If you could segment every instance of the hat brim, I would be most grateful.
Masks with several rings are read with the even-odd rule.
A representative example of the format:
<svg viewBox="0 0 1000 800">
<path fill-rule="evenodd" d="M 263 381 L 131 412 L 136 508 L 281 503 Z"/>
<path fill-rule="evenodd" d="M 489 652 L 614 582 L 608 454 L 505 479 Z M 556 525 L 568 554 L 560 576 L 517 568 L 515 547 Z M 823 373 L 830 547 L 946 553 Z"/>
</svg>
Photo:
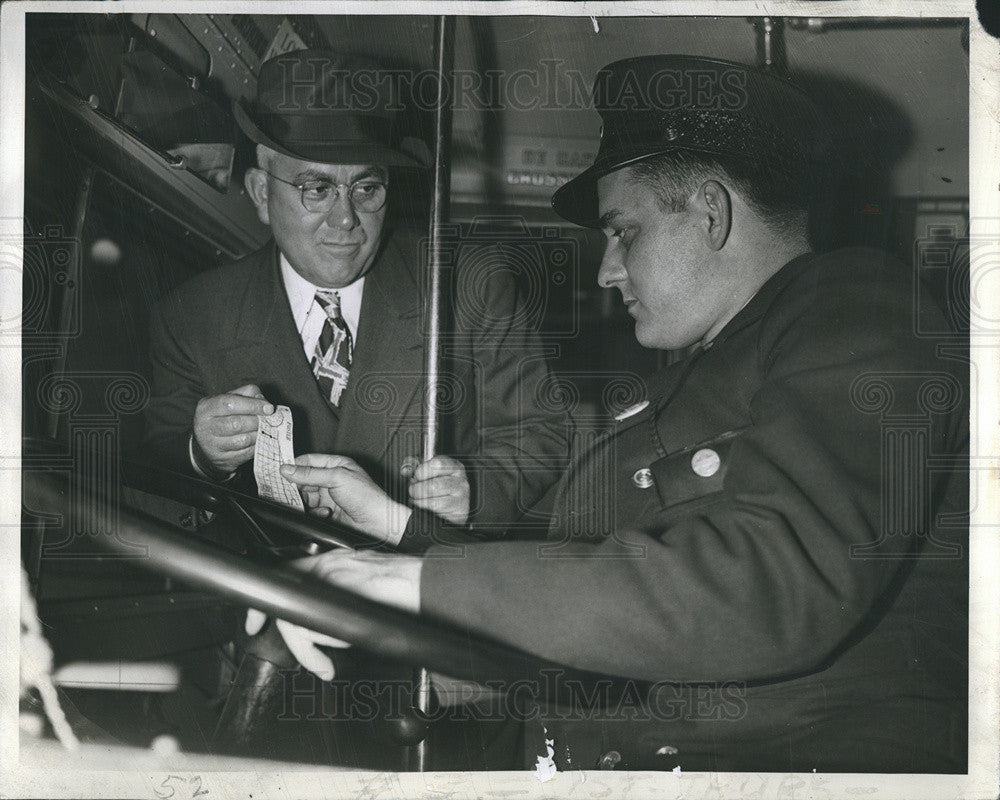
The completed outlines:
<svg viewBox="0 0 1000 800">
<path fill-rule="evenodd" d="M 670 146 L 642 147 L 626 153 L 617 152 L 613 159 L 600 160 L 560 187 L 554 193 L 551 200 L 552 207 L 558 215 L 571 222 L 580 226 L 595 229 L 601 227 L 597 191 L 597 183 L 600 178 L 625 167 L 651 157 L 677 151 L 695 149 L 687 147 L 674 145 Z"/>
<path fill-rule="evenodd" d="M 233 114 L 241 130 L 252 141 L 287 156 L 301 160 L 329 164 L 370 164 L 387 167 L 427 168 L 425 161 L 419 154 L 421 149 L 426 150 L 426 146 L 419 139 L 405 140 L 401 146 L 411 145 L 413 155 L 401 149 L 394 149 L 377 142 L 337 141 L 299 141 L 283 143 L 274 139 L 258 126 L 239 102 L 233 102 Z"/>
</svg>

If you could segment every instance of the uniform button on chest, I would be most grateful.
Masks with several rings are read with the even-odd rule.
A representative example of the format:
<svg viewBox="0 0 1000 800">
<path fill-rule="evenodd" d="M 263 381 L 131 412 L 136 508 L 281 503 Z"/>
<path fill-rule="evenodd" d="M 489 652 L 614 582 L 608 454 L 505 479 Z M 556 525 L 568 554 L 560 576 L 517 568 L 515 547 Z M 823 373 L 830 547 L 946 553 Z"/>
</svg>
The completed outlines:
<svg viewBox="0 0 1000 800">
<path fill-rule="evenodd" d="M 691 459 L 691 469 L 698 475 L 702 477 L 710 477 L 718 472 L 721 462 L 719 455 L 715 450 L 708 448 L 704 448 L 695 452 Z"/>
<path fill-rule="evenodd" d="M 641 489 L 647 489 L 653 486 L 654 481 L 652 473 L 649 468 L 642 468 L 633 473 L 632 480 L 634 485 Z"/>
<path fill-rule="evenodd" d="M 598 762 L 599 768 L 605 770 L 611 770 L 615 769 L 622 759 L 621 754 L 615 750 L 610 750 L 601 756 Z"/>
</svg>

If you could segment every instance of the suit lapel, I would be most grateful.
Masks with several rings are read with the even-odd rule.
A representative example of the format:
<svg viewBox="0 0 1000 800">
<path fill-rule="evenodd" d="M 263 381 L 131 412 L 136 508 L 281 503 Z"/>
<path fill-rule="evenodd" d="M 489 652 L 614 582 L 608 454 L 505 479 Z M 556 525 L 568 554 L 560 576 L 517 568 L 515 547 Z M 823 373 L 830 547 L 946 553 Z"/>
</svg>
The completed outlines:
<svg viewBox="0 0 1000 800">
<path fill-rule="evenodd" d="M 365 281 L 359 326 L 349 382 L 340 411 L 340 423 L 334 451 L 359 459 L 371 467 L 385 459 L 385 455 L 403 423 L 407 420 L 404 449 L 419 454 L 419 416 L 409 412 L 418 403 L 423 371 L 423 333 L 421 327 L 421 292 L 417 282 L 415 265 L 409 262 L 419 257 L 417 246 L 408 247 L 409 238 L 397 235 L 389 238 Z M 385 463 L 389 469 L 395 470 L 399 465 Z M 418 439 L 415 446 L 409 441 L 411 437 Z"/>
<path fill-rule="evenodd" d="M 236 321 L 233 359 L 240 361 L 247 382 L 257 382 L 266 398 L 274 403 L 288 405 L 293 412 L 296 453 L 333 451 L 336 416 L 324 399 L 303 351 L 301 338 L 296 328 L 279 270 L 276 244 L 272 242 L 248 268 L 253 270 L 248 279 Z"/>
</svg>

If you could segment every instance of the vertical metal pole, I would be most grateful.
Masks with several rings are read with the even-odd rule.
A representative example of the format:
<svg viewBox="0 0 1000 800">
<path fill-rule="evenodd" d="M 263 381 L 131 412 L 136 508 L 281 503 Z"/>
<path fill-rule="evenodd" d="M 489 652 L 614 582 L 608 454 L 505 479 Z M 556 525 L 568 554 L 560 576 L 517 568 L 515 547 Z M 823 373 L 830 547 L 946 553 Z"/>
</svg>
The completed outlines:
<svg viewBox="0 0 1000 800">
<path fill-rule="evenodd" d="M 784 18 L 766 17 L 750 18 L 756 32 L 757 65 L 765 70 L 782 74 L 787 71 L 787 57 L 784 34 Z"/>
<path fill-rule="evenodd" d="M 450 185 L 451 101 L 449 89 L 451 81 L 453 56 L 454 18 L 438 17 L 435 27 L 435 48 L 436 66 L 439 77 L 435 114 L 434 171 L 429 234 L 429 269 L 427 280 L 425 350 L 425 385 L 423 454 L 425 459 L 435 456 L 438 430 L 437 399 L 440 370 L 440 337 L 442 321 L 441 228 L 447 220 Z"/>
<path fill-rule="evenodd" d="M 423 458 L 427 460 L 435 455 L 438 435 L 438 385 L 440 377 L 440 338 L 442 322 L 442 296 L 441 229 L 447 219 L 450 188 L 450 152 L 452 117 L 450 86 L 452 81 L 455 21 L 453 17 L 441 16 L 436 19 L 434 34 L 435 63 L 439 79 L 435 110 L 434 165 L 433 192 L 429 236 L 429 272 L 427 280 L 425 375 Z M 420 668 L 414 674 L 414 706 L 422 714 L 429 714 L 431 695 L 430 675 L 426 669 Z M 428 742 L 426 737 L 413 747 L 414 769 L 422 773 L 427 770 Z"/>
</svg>

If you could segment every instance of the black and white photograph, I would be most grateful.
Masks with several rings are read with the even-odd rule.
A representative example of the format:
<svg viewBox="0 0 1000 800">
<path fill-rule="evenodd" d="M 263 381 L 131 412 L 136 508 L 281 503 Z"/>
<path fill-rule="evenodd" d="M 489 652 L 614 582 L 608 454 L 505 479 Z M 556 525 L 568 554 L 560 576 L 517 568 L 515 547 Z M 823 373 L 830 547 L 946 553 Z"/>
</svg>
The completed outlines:
<svg viewBox="0 0 1000 800">
<path fill-rule="evenodd" d="M 998 421 L 1000 364 L 1000 42 L 973 2 L 388 3 L 6 2 L 0 21 L 0 355 L 0 489 L 3 539 L 0 797 L 221 798 L 996 798 L 1000 793 L 1000 654 Z"/>
</svg>

